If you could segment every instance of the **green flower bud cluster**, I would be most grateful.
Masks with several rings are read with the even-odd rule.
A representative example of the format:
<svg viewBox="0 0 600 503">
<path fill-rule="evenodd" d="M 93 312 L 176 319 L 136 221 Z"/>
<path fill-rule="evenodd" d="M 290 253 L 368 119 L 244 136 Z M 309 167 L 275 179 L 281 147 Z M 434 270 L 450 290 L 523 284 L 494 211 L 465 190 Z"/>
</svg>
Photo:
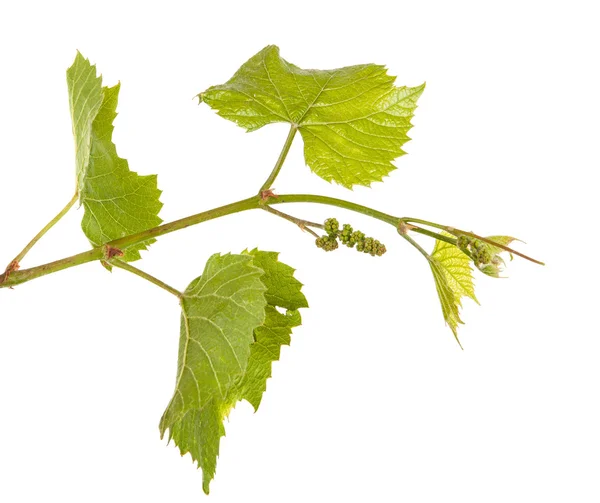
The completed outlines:
<svg viewBox="0 0 600 503">
<path fill-rule="evenodd" d="M 484 273 L 491 276 L 498 277 L 501 270 L 500 266 L 504 263 L 503 259 L 497 254 L 493 254 L 490 250 L 490 246 L 481 240 L 462 235 L 457 238 L 457 246 L 471 258 L 476 266 Z"/>
<path fill-rule="evenodd" d="M 333 218 L 328 218 L 324 223 L 324 229 L 326 233 L 330 236 L 335 237 L 338 235 L 339 231 L 339 223 L 337 219 Z"/>
<path fill-rule="evenodd" d="M 491 263 L 492 257 L 484 242 L 474 239 L 471 243 L 471 250 L 473 258 L 477 265 L 481 265 Z"/>
<path fill-rule="evenodd" d="M 344 224 L 340 231 L 339 222 L 334 218 L 329 218 L 324 223 L 324 230 L 328 233 L 316 239 L 316 246 L 330 252 L 338 247 L 338 239 L 343 244 L 351 248 L 356 247 L 357 251 L 370 254 L 372 256 L 382 256 L 386 251 L 386 246 L 379 241 L 370 237 L 366 237 L 364 233 L 360 231 L 354 231 L 350 224 Z"/>
<path fill-rule="evenodd" d="M 383 255 L 386 251 L 386 247 L 379 241 L 371 237 L 367 237 L 362 241 L 358 242 L 356 246 L 357 251 L 361 252 L 368 253 L 373 256 L 379 256 Z"/>
<path fill-rule="evenodd" d="M 338 248 L 338 244 L 337 237 L 339 233 L 339 222 L 334 218 L 330 218 L 325 221 L 324 225 L 324 229 L 327 233 L 327 234 L 317 238 L 315 242 L 317 247 L 321 248 L 325 251 L 332 251 Z"/>
<path fill-rule="evenodd" d="M 315 243 L 318 248 L 321 248 L 326 251 L 332 251 L 338 248 L 338 244 L 337 239 L 333 238 L 327 234 L 316 239 Z"/>
</svg>

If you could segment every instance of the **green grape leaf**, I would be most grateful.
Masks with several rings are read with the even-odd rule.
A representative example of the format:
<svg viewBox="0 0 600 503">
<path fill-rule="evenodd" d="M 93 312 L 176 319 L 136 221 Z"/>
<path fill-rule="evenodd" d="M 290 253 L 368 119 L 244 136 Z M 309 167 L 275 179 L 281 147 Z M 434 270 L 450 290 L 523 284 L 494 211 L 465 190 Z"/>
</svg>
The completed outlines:
<svg viewBox="0 0 600 503">
<path fill-rule="evenodd" d="M 90 64 L 89 60 L 85 59 L 78 51 L 73 64 L 67 71 L 67 79 L 72 128 L 75 144 L 76 172 L 78 188 L 82 187 L 89 162 L 92 138 L 92 124 L 102 104 L 103 99 L 102 78 L 96 76 L 96 66 Z"/>
<path fill-rule="evenodd" d="M 261 278 L 267 289 L 265 295 L 268 304 L 272 306 L 278 306 L 290 310 L 296 310 L 300 308 L 307 308 L 308 304 L 304 295 L 301 291 L 302 283 L 292 276 L 296 270 L 284 263 L 278 260 L 279 253 L 275 252 L 260 251 L 256 249 L 249 252 L 253 259 L 255 265 L 263 269 L 264 273 Z"/>
<path fill-rule="evenodd" d="M 441 264 L 436 259 L 430 259 L 429 261 L 432 272 L 445 321 L 452 331 L 457 341 L 460 345 L 457 332 L 458 325 L 463 323 L 460 318 L 459 311 L 460 304 L 456 301 L 457 297 L 448 282 L 447 276 Z"/>
<path fill-rule="evenodd" d="M 102 78 L 96 76 L 96 68 L 78 52 L 74 63 L 67 71 L 67 79 L 75 145 L 77 184 L 79 199 L 85 210 L 82 222 L 83 231 L 94 247 L 121 237 L 155 227 L 163 221 L 157 216 L 163 204 L 159 200 L 161 192 L 157 187 L 156 175 L 141 176 L 129 169 L 127 160 L 120 158 L 112 141 L 113 124 L 116 114 L 120 84 L 112 87 L 102 87 Z M 151 239 L 127 248 L 122 259 L 130 261 L 139 259 L 141 250 L 155 240 Z"/>
<path fill-rule="evenodd" d="M 250 354 L 250 346 L 254 341 L 254 329 L 263 324 L 265 317 L 264 309 L 266 304 L 264 296 L 265 287 L 260 278 L 264 271 L 254 265 L 249 255 L 215 254 L 207 261 L 203 274 L 190 283 L 180 300 L 182 309 L 177 376 L 174 394 L 161 420 L 160 427 L 162 433 L 191 409 L 202 409 L 211 399 L 224 400 L 235 380 L 244 375 Z"/>
<path fill-rule="evenodd" d="M 445 241 L 436 240 L 431 257 L 435 259 L 439 263 L 445 274 L 447 281 L 453 292 L 455 292 L 459 299 L 465 296 L 479 303 L 475 295 L 473 280 L 473 270 L 471 267 L 471 260 L 464 252 L 454 245 Z"/>
<path fill-rule="evenodd" d="M 173 440 L 178 447 L 182 456 L 189 452 L 203 473 L 203 490 L 208 495 L 210 483 L 215 476 L 220 447 L 220 438 L 225 435 L 224 421 L 237 402 L 245 399 L 257 410 L 266 387 L 266 381 L 271 375 L 271 363 L 279 359 L 281 344 L 289 345 L 292 328 L 301 324 L 299 311 L 288 311 L 286 315 L 279 313 L 273 306 L 267 306 L 265 321 L 263 325 L 255 329 L 255 341 L 251 346 L 251 352 L 246 372 L 239 382 L 232 386 L 225 400 L 215 397 L 201 409 L 190 410 L 179 420 L 174 422 L 169 431 L 169 438 Z"/>
<path fill-rule="evenodd" d="M 384 66 L 366 64 L 331 70 L 307 70 L 299 68 L 280 57 L 278 46 L 267 46 L 241 66 L 231 79 L 224 84 L 211 87 L 197 96 L 223 117 L 234 122 L 249 131 L 254 131 L 270 123 L 287 122 L 298 128 L 304 140 L 305 161 L 313 172 L 327 181 L 333 181 L 347 188 L 357 185 L 369 186 L 373 181 L 380 181 L 396 168 L 391 161 L 406 153 L 401 148 L 410 138 L 406 135 L 412 126 L 410 121 L 425 85 L 410 88 L 394 86 L 395 77 L 389 76 Z"/>
<path fill-rule="evenodd" d="M 274 252 L 260 251 L 255 249 L 249 252 L 254 258 L 254 263 L 265 272 L 261 279 L 267 288 L 265 295 L 268 304 L 265 310 L 266 317 L 264 324 L 255 330 L 255 341 L 251 348 L 251 354 L 246 372 L 242 378 L 237 384 L 237 391 L 234 395 L 236 400 L 246 399 L 257 411 L 266 387 L 267 379 L 271 377 L 271 363 L 279 359 L 281 345 L 290 345 L 292 329 L 297 326 L 301 325 L 301 316 L 297 309 L 309 307 L 306 298 L 301 291 L 302 283 L 293 277 L 294 269 L 288 265 L 278 260 L 278 253 Z M 285 313 L 278 312 L 277 307 L 285 309 Z"/>
<path fill-rule="evenodd" d="M 240 382 L 236 384 L 236 395 L 229 397 L 238 400 L 246 399 L 257 411 L 261 402 L 263 394 L 266 390 L 267 379 L 271 378 L 271 366 L 272 362 L 279 360 L 281 345 L 290 345 L 292 329 L 297 326 L 301 325 L 301 316 L 297 310 L 288 310 L 285 315 L 279 312 L 274 306 L 268 305 L 265 310 L 266 314 L 265 323 L 255 330 L 255 341 L 251 347 L 251 353 L 246 372 Z"/>
<path fill-rule="evenodd" d="M 191 408 L 170 424 L 161 421 L 161 435 L 169 427 L 169 438 L 173 440 L 179 448 L 182 455 L 189 452 L 203 473 L 203 491 L 208 494 L 210 482 L 214 478 L 220 446 L 220 438 L 225 435 L 223 422 L 237 402 L 246 399 L 257 411 L 266 387 L 266 381 L 271 375 L 271 363 L 279 359 L 281 344 L 289 345 L 292 328 L 301 324 L 301 318 L 297 308 L 309 306 L 301 290 L 302 284 L 293 277 L 293 269 L 287 265 L 278 261 L 278 254 L 274 252 L 255 251 L 244 252 L 244 256 L 252 260 L 252 264 L 264 271 L 261 280 L 266 289 L 264 295 L 266 302 L 264 322 L 255 328 L 246 370 L 228 388 L 226 395 L 215 393 L 209 401 L 202 406 Z M 285 314 L 278 311 L 277 307 L 285 309 Z"/>
<path fill-rule="evenodd" d="M 215 476 L 220 447 L 220 438 L 225 435 L 223 421 L 228 415 L 230 409 L 224 407 L 224 403 L 220 399 L 213 398 L 201 409 L 189 410 L 182 418 L 171 425 L 169 429 L 169 439 L 174 441 L 178 447 L 182 456 L 189 452 L 194 461 L 202 471 L 203 477 L 203 491 L 209 495 L 210 483 Z"/>
<path fill-rule="evenodd" d="M 510 236 L 494 235 L 496 236 L 487 236 L 486 239 L 505 246 L 509 246 L 513 241 L 519 241 L 518 239 Z M 502 248 L 493 245 L 489 243 L 484 242 L 483 244 L 485 245 L 491 254 L 497 254 L 503 252 L 508 252 Z"/>
<path fill-rule="evenodd" d="M 457 331 L 458 325 L 463 323 L 459 312 L 462 305 L 462 297 L 468 297 L 478 303 L 474 290 L 471 262 L 470 258 L 457 247 L 444 241 L 436 240 L 434 249 L 430 256 L 429 260 L 444 318 L 459 343 Z"/>
</svg>

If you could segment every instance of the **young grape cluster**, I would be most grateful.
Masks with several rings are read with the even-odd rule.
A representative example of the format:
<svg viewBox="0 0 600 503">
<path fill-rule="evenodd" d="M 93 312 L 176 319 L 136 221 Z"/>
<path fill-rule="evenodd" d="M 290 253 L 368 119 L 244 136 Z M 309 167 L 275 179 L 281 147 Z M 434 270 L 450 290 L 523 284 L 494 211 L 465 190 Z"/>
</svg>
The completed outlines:
<svg viewBox="0 0 600 503">
<path fill-rule="evenodd" d="M 360 231 L 354 231 L 350 224 L 344 224 L 341 229 L 338 221 L 334 218 L 330 218 L 324 221 L 324 229 L 327 234 L 316 239 L 316 246 L 326 251 L 331 251 L 338 248 L 338 241 L 350 248 L 355 248 L 359 252 L 367 253 L 373 256 L 382 256 L 386 251 L 386 246 L 379 241 L 371 237 L 366 237 L 364 233 Z"/>
<path fill-rule="evenodd" d="M 464 235 L 460 235 L 457 240 L 457 246 L 470 257 L 471 257 L 475 265 L 484 273 L 493 276 L 498 276 L 500 270 L 500 266 L 503 262 L 502 258 L 498 255 L 491 252 L 489 245 L 478 239 L 469 237 Z"/>
</svg>

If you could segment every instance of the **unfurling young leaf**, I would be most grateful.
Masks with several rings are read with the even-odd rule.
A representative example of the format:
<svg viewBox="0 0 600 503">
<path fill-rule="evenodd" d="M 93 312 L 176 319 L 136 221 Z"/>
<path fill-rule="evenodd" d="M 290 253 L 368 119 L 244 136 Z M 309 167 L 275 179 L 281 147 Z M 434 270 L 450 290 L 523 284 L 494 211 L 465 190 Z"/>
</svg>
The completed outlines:
<svg viewBox="0 0 600 503">
<path fill-rule="evenodd" d="M 434 278 L 438 295 L 441 305 L 444 318 L 459 343 L 457 331 L 458 324 L 462 324 L 459 311 L 462 306 L 462 297 L 468 297 L 478 303 L 474 290 L 471 263 L 471 259 L 456 246 L 441 240 L 436 240 L 434 249 L 429 258 L 430 265 Z"/>
<path fill-rule="evenodd" d="M 156 175 L 141 176 L 129 169 L 127 160 L 120 158 L 112 141 L 113 124 L 116 114 L 120 84 L 112 87 L 102 87 L 102 78 L 96 76 L 96 68 L 78 52 L 74 62 L 67 72 L 67 78 L 75 148 L 78 197 L 85 210 L 81 227 L 93 246 L 98 246 L 118 238 L 155 227 L 163 221 L 157 216 L 162 206 L 159 200 L 161 192 L 157 187 Z M 141 250 L 155 240 L 151 239 L 127 248 L 122 259 L 130 261 L 139 259 Z"/>
<path fill-rule="evenodd" d="M 182 333 L 180 341 L 178 380 L 174 397 L 160 423 L 161 436 L 169 428 L 169 436 L 179 448 L 182 455 L 189 452 L 203 472 L 203 491 L 208 494 L 210 481 L 214 478 L 221 437 L 225 434 L 223 422 L 237 402 L 244 399 L 258 409 L 268 379 L 271 375 L 271 363 L 279 358 L 281 345 L 289 344 L 292 328 L 301 324 L 298 308 L 309 307 L 301 290 L 302 284 L 293 277 L 294 269 L 278 261 L 278 253 L 253 250 L 240 255 L 212 256 L 204 273 L 187 288 L 182 301 Z M 224 360 L 229 359 L 230 345 L 215 341 L 214 325 L 220 322 L 221 336 L 235 346 L 244 348 L 244 353 L 235 358 L 243 363 L 243 372 L 236 368 L 229 368 L 224 372 L 228 379 L 218 386 L 210 385 L 221 380 L 211 378 L 210 373 L 217 375 L 216 367 L 222 370 Z M 205 319 L 204 325 L 196 325 L 188 331 L 185 319 Z M 242 303 L 252 316 L 233 312 Z M 250 306 L 248 302 L 257 297 L 257 291 L 263 300 Z M 222 301 L 231 296 L 229 302 L 213 304 L 215 299 Z M 278 312 L 277 307 L 285 309 L 285 314 Z M 254 315 L 261 310 L 261 320 Z M 246 272 L 237 270 L 241 267 L 247 268 Z M 199 347 L 209 352 L 211 359 Z"/>
<path fill-rule="evenodd" d="M 510 236 L 494 235 L 496 236 L 487 236 L 486 239 L 492 241 L 501 245 L 506 246 L 510 245 L 513 241 L 518 241 L 518 239 Z M 492 255 L 495 255 L 503 252 L 510 253 L 498 246 L 495 246 L 489 243 L 484 242 L 484 244 Z"/>
<path fill-rule="evenodd" d="M 499 253 L 507 251 L 477 238 L 461 235 L 458 239 L 456 245 L 436 239 L 434 249 L 429 258 L 430 266 L 433 274 L 445 321 L 451 329 L 456 339 L 459 343 L 457 332 L 458 324 L 462 324 L 459 311 L 462 306 L 462 297 L 468 297 L 478 303 L 474 290 L 471 262 L 483 273 L 493 277 L 498 277 L 504 262 Z M 484 239 L 507 246 L 516 239 L 508 236 L 489 236 Z M 444 235 L 451 236 L 445 232 Z"/>
<path fill-rule="evenodd" d="M 372 64 L 359 65 L 332 70 L 307 70 L 299 68 L 280 57 L 278 46 L 267 46 L 244 64 L 229 81 L 222 85 L 214 86 L 199 94 L 199 98 L 225 118 L 235 122 L 249 131 L 253 131 L 271 123 L 287 122 L 298 128 L 303 138 L 306 164 L 320 177 L 328 181 L 334 181 L 347 188 L 357 185 L 369 186 L 373 181 L 380 181 L 395 168 L 391 162 L 405 153 L 401 148 L 409 139 L 407 133 L 412 126 L 410 121 L 416 108 L 416 103 L 424 88 L 424 84 L 416 87 L 394 87 L 395 77 L 389 76 L 383 66 Z"/>
<path fill-rule="evenodd" d="M 490 260 L 488 263 L 476 264 L 480 271 L 489 276 L 499 278 L 500 274 L 503 270 L 504 260 L 501 256 L 501 253 L 505 252 L 509 254 L 511 261 L 513 258 L 513 254 L 499 247 L 483 241 L 484 248 L 490 256 Z M 488 236 L 486 239 L 505 246 L 511 245 L 510 244 L 517 239 L 509 236 Z"/>
</svg>

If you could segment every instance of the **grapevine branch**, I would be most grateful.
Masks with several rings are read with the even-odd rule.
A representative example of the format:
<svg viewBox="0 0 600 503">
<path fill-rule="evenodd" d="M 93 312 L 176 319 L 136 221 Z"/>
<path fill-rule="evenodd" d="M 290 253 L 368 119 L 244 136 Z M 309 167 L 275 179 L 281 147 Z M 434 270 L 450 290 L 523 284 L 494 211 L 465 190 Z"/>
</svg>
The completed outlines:
<svg viewBox="0 0 600 503">
<path fill-rule="evenodd" d="M 318 238 L 318 235 L 310 227 L 323 229 L 323 225 L 300 219 L 270 207 L 274 205 L 294 203 L 312 203 L 337 207 L 356 212 L 392 225 L 406 240 L 427 257 L 429 256 L 420 245 L 407 235 L 408 230 L 456 245 L 456 238 L 452 237 L 420 227 L 414 224 L 421 224 L 448 232 L 455 235 L 462 234 L 476 238 L 539 264 L 544 264 L 506 246 L 475 234 L 421 219 L 396 217 L 366 206 L 344 200 L 321 195 L 303 194 L 293 194 L 275 195 L 271 188 L 285 161 L 298 128 L 298 124 L 292 124 L 279 156 L 273 169 L 259 191 L 258 195 L 193 215 L 140 232 L 128 235 L 81 253 L 32 268 L 19 270 L 19 262 L 44 234 L 64 216 L 77 200 L 77 193 L 61 211 L 45 226 L 11 262 L 0 277 L 0 287 L 11 287 L 65 269 L 93 261 L 107 259 L 106 250 L 123 250 L 130 246 L 194 225 L 228 215 L 252 209 L 263 209 L 295 224 Z M 126 270 L 143 278 L 181 298 L 181 293 L 159 280 L 121 260 L 108 260 L 112 265 Z"/>
<path fill-rule="evenodd" d="M 104 243 L 86 251 L 28 269 L 20 269 L 20 262 L 34 245 L 69 211 L 78 199 L 78 190 L 64 208 L 29 242 L 0 275 L 0 288 L 9 288 L 61 270 L 96 261 L 108 268 L 120 268 L 159 287 L 179 299 L 182 309 L 181 347 L 176 391 L 160 422 L 161 439 L 167 430 L 183 454 L 189 451 L 203 472 L 203 490 L 208 494 L 223 429 L 212 427 L 213 418 L 226 415 L 236 401 L 246 399 L 257 409 L 262 391 L 256 398 L 252 390 L 264 389 L 272 365 L 293 327 L 300 325 L 297 309 L 309 306 L 291 267 L 277 260 L 277 253 L 254 250 L 246 255 L 215 254 L 208 260 L 204 273 L 183 292 L 123 260 L 124 255 L 139 257 L 139 249 L 161 236 L 211 220 L 250 210 L 263 210 L 289 222 L 316 237 L 315 246 L 329 252 L 341 245 L 378 257 L 387 252 L 384 244 L 346 223 L 341 226 L 335 216 L 316 224 L 275 208 L 285 204 L 315 204 L 351 211 L 388 224 L 429 261 L 445 319 L 456 339 L 461 297 L 473 297 L 470 262 L 487 275 L 498 277 L 503 261 L 498 251 L 505 250 L 533 262 L 543 264 L 494 240 L 511 243 L 514 239 L 505 235 L 490 239 L 449 226 L 414 218 L 402 218 L 349 201 L 316 194 L 276 194 L 273 185 L 283 167 L 299 128 L 316 139 L 304 142 L 305 158 L 310 168 L 323 178 L 348 188 L 380 180 L 391 170 L 391 162 L 401 155 L 416 103 L 425 86 L 394 88 L 394 80 L 377 65 L 362 65 L 329 71 L 303 70 L 280 58 L 277 46 L 269 46 L 245 63 L 225 85 L 211 87 L 197 96 L 228 119 L 251 131 L 271 122 L 291 122 L 289 131 L 274 166 L 257 193 L 247 198 L 159 225 L 160 194 L 155 177 L 142 177 L 129 170 L 127 161 L 119 158 L 111 138 L 119 87 L 102 87 L 102 79 L 88 60 L 78 53 L 67 74 L 76 150 L 78 179 L 90 182 L 90 193 L 103 195 L 87 199 L 83 230 L 92 243 Z M 438 240 L 431 255 L 411 235 L 418 234 Z M 265 105 L 262 87 L 267 78 L 277 93 L 268 98 L 275 108 Z M 277 348 L 262 356 L 251 350 L 257 345 L 269 348 L 276 343 Z M 347 124 L 373 117 L 367 128 Z M 106 222 L 96 216 L 93 204 L 101 205 Z M 110 175 L 116 178 L 99 186 L 93 181 Z M 86 225 L 86 217 L 92 215 L 99 229 Z M 203 410 L 208 410 L 211 423 L 205 428 Z M 260 369 L 260 387 L 250 369 Z M 457 279 L 455 266 L 469 272 Z M 280 318 L 279 307 L 285 308 L 285 324 Z M 273 332 L 272 341 L 263 339 L 263 333 Z M 187 296 L 197 286 L 203 294 Z M 103 201 L 114 203 L 108 212 Z M 126 197 L 120 184 L 127 182 Z M 286 115 L 276 111 L 281 104 Z M 279 317 L 269 317 L 269 308 Z M 444 269 L 443 260 L 453 263 Z M 333 174 L 322 169 L 335 168 Z M 343 104 L 352 100 L 352 108 Z M 315 228 L 325 232 L 320 237 Z"/>
<path fill-rule="evenodd" d="M 379 211 L 372 208 L 348 201 L 321 195 L 303 194 L 286 194 L 270 197 L 266 202 L 258 195 L 161 225 L 157 227 L 123 237 L 81 253 L 52 262 L 35 267 L 7 272 L 0 275 L 0 287 L 11 287 L 62 270 L 93 261 L 105 259 L 105 246 L 123 250 L 130 246 L 204 222 L 232 214 L 253 209 L 262 209 L 269 205 L 296 203 L 312 203 L 342 208 L 365 215 L 389 224 L 398 229 L 402 222 L 422 222 L 416 219 L 396 217 Z M 411 226 L 411 230 L 440 240 L 447 241 L 452 238 L 417 227 Z M 523 257 L 523 255 L 508 247 L 494 242 L 489 243 Z M 449 227 L 428 222 L 428 225 L 445 230 L 451 229 Z M 524 256 L 533 262 L 542 263 L 534 259 Z"/>
</svg>

